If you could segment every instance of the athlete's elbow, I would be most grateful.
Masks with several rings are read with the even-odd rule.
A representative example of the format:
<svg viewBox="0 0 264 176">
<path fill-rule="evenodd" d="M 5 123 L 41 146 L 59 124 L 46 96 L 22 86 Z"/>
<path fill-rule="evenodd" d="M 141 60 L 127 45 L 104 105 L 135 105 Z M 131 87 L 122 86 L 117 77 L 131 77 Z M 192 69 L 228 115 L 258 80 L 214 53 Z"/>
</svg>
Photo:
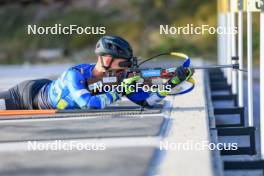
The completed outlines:
<svg viewBox="0 0 264 176">
<path fill-rule="evenodd" d="M 139 105 L 144 108 L 152 108 L 155 106 L 153 105 L 148 104 L 148 102 L 146 101 L 142 101 L 138 102 L 133 102 Z"/>
<path fill-rule="evenodd" d="M 96 105 L 91 105 L 90 104 L 89 109 L 104 109 L 105 107 L 100 106 Z"/>
<path fill-rule="evenodd" d="M 104 102 L 98 97 L 95 96 L 91 98 L 87 105 L 88 108 L 91 109 L 104 109 L 106 107 Z"/>
</svg>

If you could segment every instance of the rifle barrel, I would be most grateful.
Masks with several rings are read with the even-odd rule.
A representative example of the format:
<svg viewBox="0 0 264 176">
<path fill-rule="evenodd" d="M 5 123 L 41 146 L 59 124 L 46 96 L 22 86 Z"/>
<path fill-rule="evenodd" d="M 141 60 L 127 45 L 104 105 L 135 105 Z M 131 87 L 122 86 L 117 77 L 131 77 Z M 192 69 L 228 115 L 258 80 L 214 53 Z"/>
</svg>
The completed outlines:
<svg viewBox="0 0 264 176">
<path fill-rule="evenodd" d="M 245 72 L 247 72 L 247 70 L 243 69 L 239 69 L 238 64 L 231 64 L 229 65 L 217 65 L 203 66 L 192 66 L 189 68 L 196 69 L 209 69 L 224 68 L 230 68 Z"/>
<path fill-rule="evenodd" d="M 198 69 L 208 69 L 223 68 L 233 68 L 233 65 L 214 65 L 210 66 L 192 66 L 189 68 Z"/>
</svg>

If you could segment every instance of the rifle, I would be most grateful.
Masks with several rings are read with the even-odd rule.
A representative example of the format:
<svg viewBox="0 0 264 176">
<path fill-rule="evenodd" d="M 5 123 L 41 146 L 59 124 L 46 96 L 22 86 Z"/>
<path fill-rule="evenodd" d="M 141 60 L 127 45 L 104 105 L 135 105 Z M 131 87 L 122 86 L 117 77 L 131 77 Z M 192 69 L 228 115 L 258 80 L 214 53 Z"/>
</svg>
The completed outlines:
<svg viewBox="0 0 264 176">
<path fill-rule="evenodd" d="M 219 65 L 197 66 L 191 66 L 191 58 L 187 55 L 183 53 L 175 52 L 169 52 L 167 53 L 161 53 L 153 56 L 148 59 L 142 61 L 142 62 L 138 63 L 138 59 L 137 57 L 133 57 L 131 62 L 131 66 L 128 70 L 124 71 L 122 75 L 118 76 L 116 76 L 115 71 L 111 69 L 108 73 L 107 71 L 107 76 L 102 79 L 89 80 L 88 83 L 89 90 L 92 92 L 101 86 L 108 85 L 115 85 L 120 84 L 121 81 L 126 78 L 139 75 L 143 80 L 142 84 L 147 85 L 152 85 L 154 80 L 157 79 L 166 80 L 176 76 L 176 71 L 177 67 L 173 67 L 165 68 L 160 67 L 154 68 L 142 67 L 143 64 L 158 57 L 163 56 L 171 56 L 184 59 L 184 61 L 181 65 L 185 68 L 190 68 L 195 70 L 200 69 L 210 69 L 223 68 L 223 69 L 227 68 L 234 69 L 240 71 L 247 72 L 247 71 L 239 68 L 239 64 L 238 63 L 226 65 Z M 158 82 L 157 80 L 156 83 Z"/>
</svg>

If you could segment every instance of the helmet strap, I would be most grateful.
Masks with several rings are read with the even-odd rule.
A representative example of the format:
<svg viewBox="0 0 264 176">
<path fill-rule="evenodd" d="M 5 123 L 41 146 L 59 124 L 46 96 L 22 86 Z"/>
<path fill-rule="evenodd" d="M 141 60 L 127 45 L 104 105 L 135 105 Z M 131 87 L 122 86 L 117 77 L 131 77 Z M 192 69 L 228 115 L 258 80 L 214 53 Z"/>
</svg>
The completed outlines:
<svg viewBox="0 0 264 176">
<path fill-rule="evenodd" d="M 120 68 L 121 67 L 133 67 L 137 66 L 137 58 L 133 57 L 132 60 L 125 61 L 121 62 L 118 64 Z M 114 58 L 107 58 L 107 59 L 106 61 L 104 57 L 104 60 L 102 56 L 100 56 L 101 62 L 102 67 L 106 69 L 104 70 L 109 70 L 111 67 L 114 60 Z M 106 62 L 107 66 L 105 64 Z"/>
</svg>

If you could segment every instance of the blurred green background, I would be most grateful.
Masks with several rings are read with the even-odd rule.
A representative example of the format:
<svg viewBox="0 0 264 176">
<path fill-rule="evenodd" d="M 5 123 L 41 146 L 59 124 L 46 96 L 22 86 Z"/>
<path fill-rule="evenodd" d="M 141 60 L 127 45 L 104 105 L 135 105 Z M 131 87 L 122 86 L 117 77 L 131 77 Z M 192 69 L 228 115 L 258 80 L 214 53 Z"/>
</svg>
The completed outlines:
<svg viewBox="0 0 264 176">
<path fill-rule="evenodd" d="M 41 3 L 9 3 L 0 5 L 0 64 L 12 64 L 48 62 L 80 62 L 84 61 L 88 58 L 92 60 L 96 58 L 93 50 L 96 42 L 100 37 L 100 35 L 27 35 L 27 24 L 35 24 L 39 26 L 54 26 L 55 23 L 65 26 L 73 24 L 81 26 L 106 26 L 107 34 L 119 35 L 127 39 L 133 47 L 135 55 L 145 57 L 161 52 L 175 50 L 187 53 L 191 56 L 197 56 L 212 60 L 216 59 L 217 51 L 217 35 L 159 35 L 159 28 L 160 24 L 167 24 L 173 26 L 184 26 L 189 23 L 195 26 L 206 24 L 213 26 L 217 26 L 217 11 L 216 0 L 194 0 L 190 1 L 182 0 L 150 0 L 146 1 L 138 0 L 130 0 L 126 1 L 120 0 L 69 0 L 65 1 L 40 1 Z M 258 15 L 254 15 L 254 51 L 256 58 L 258 58 L 259 48 L 259 36 L 259 21 Z M 44 50 L 55 50 L 63 55 L 58 58 L 54 59 L 38 59 L 38 52 Z"/>
</svg>

